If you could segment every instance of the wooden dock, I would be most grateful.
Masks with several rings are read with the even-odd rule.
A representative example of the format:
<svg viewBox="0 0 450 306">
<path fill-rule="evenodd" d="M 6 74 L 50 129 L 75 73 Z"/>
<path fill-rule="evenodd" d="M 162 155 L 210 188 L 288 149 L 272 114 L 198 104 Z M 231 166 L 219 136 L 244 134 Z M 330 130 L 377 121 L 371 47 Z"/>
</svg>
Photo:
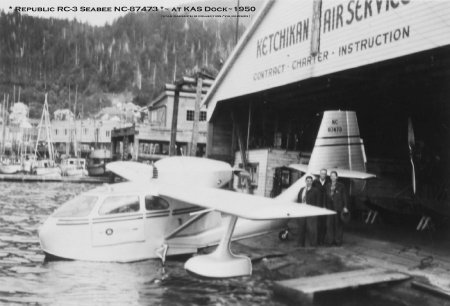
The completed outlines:
<svg viewBox="0 0 450 306">
<path fill-rule="evenodd" d="M 76 177 L 64 176 L 60 177 L 50 176 L 44 176 L 24 174 L 0 174 L 0 181 L 21 182 L 59 182 L 82 183 L 90 183 L 97 184 L 108 183 L 109 179 L 108 177 L 94 177 L 86 176 Z"/>
<path fill-rule="evenodd" d="M 285 297 L 296 302 L 301 302 L 301 305 L 311 305 L 314 301 L 314 294 L 334 291 L 338 290 L 358 288 L 358 287 L 404 280 L 409 279 L 409 275 L 402 273 L 379 268 L 373 268 L 369 269 L 365 269 L 343 272 L 322 275 L 310 277 L 305 277 L 274 282 L 274 290 L 275 294 Z"/>
</svg>

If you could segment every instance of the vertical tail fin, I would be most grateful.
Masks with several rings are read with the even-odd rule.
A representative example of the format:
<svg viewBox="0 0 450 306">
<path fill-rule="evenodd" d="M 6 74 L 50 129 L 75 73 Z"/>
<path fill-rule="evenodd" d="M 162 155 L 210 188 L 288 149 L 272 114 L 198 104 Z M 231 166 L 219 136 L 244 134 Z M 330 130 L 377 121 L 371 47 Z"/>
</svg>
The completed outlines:
<svg viewBox="0 0 450 306">
<path fill-rule="evenodd" d="M 325 111 L 322 120 L 308 166 L 304 165 L 290 165 L 290 167 L 305 173 L 319 174 L 321 169 L 337 169 L 339 176 L 348 178 L 359 179 L 368 179 L 376 176 L 374 174 L 366 173 L 366 156 L 363 141 L 360 137 L 360 134 L 355 111 Z M 305 186 L 305 178 L 306 174 L 276 198 L 286 200 L 295 201 L 298 193 L 301 187 Z"/>
<path fill-rule="evenodd" d="M 366 158 L 364 148 L 363 141 L 360 137 L 359 129 L 355 111 L 325 111 L 322 120 L 313 150 L 311 155 L 308 170 L 315 173 L 324 168 L 337 168 L 341 169 L 366 172 Z"/>
</svg>

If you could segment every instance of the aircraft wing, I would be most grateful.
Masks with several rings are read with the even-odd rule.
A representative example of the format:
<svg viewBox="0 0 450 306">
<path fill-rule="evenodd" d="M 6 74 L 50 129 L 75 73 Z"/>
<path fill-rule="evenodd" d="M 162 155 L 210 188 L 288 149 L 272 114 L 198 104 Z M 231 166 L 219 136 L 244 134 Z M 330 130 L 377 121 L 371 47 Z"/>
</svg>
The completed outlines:
<svg viewBox="0 0 450 306">
<path fill-rule="evenodd" d="M 332 171 L 336 171 L 337 172 L 339 177 L 349 178 L 354 179 L 361 179 L 365 180 L 366 179 L 374 178 L 377 176 L 374 174 L 368 173 L 366 172 L 358 171 L 343 169 L 333 168 L 329 168 L 328 170 L 327 168 L 328 174 Z M 320 170 L 316 173 L 319 174 Z"/>
<path fill-rule="evenodd" d="M 376 175 L 370 173 L 345 169 L 335 168 L 327 168 L 328 176 L 332 170 L 337 172 L 339 177 L 355 179 L 363 179 L 363 180 L 372 178 L 376 177 Z M 296 170 L 306 173 L 310 172 L 311 173 L 315 175 L 319 175 L 320 174 L 320 170 L 313 171 L 309 171 L 308 166 L 303 164 L 290 164 L 289 167 Z"/>
<path fill-rule="evenodd" d="M 160 185 L 158 193 L 162 196 L 204 207 L 209 208 L 242 218 L 253 220 L 268 220 L 307 217 L 334 214 L 334 211 L 329 210 L 306 204 L 300 204 L 288 201 L 269 198 L 253 195 L 213 188 L 195 188 L 183 186 L 165 185 Z"/>
<path fill-rule="evenodd" d="M 106 169 L 130 181 L 136 182 L 149 180 L 153 178 L 153 166 L 146 164 L 136 162 L 128 161 L 119 161 L 115 162 L 111 162 L 106 165 Z"/>
</svg>

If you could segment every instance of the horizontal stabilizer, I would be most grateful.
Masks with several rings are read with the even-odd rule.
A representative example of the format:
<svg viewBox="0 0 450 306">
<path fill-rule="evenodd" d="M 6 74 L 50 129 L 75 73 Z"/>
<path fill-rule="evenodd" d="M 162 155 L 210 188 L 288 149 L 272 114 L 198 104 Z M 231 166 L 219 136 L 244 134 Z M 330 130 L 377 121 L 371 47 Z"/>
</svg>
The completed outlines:
<svg viewBox="0 0 450 306">
<path fill-rule="evenodd" d="M 291 164 L 287 167 L 294 169 L 295 170 L 297 170 L 304 173 L 308 173 L 308 165 L 302 164 Z"/>
<path fill-rule="evenodd" d="M 337 172 L 339 177 L 355 179 L 360 179 L 364 180 L 377 177 L 376 176 L 376 175 L 370 173 L 352 170 L 343 169 L 333 168 L 329 168 L 328 170 L 327 168 L 328 175 L 331 171 L 335 171 Z M 317 175 L 319 174 L 318 172 Z"/>
<path fill-rule="evenodd" d="M 107 164 L 106 169 L 127 180 L 135 182 L 140 182 L 153 179 L 153 166 L 146 164 L 136 162 L 128 161 L 116 161 L 118 162 L 112 162 Z"/>
<path fill-rule="evenodd" d="M 339 177 L 355 179 L 361 179 L 365 180 L 366 179 L 375 178 L 376 176 L 375 174 L 367 173 L 368 172 L 357 171 L 345 169 L 333 168 L 327 168 L 327 170 L 328 176 L 332 170 L 337 172 Z M 302 164 L 292 164 L 288 167 L 305 173 L 311 173 L 315 175 L 319 175 L 320 174 L 320 170 L 313 171 L 309 171 L 308 167 L 304 167 L 306 166 Z"/>
<path fill-rule="evenodd" d="M 305 217 L 334 214 L 333 211 L 306 204 L 297 204 L 290 201 L 269 198 L 253 195 L 212 188 L 194 188 L 191 186 L 179 186 L 161 185 L 158 193 L 162 196 L 192 204 L 208 208 L 239 217 L 252 220 L 269 220 Z"/>
</svg>

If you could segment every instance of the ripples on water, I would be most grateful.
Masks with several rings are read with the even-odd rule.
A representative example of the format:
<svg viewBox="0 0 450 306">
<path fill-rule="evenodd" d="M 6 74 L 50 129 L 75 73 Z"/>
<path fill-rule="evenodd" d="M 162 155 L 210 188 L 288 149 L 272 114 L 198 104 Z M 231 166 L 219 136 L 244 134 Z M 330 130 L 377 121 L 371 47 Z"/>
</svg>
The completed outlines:
<svg viewBox="0 0 450 306">
<path fill-rule="evenodd" d="M 0 182 L 0 304 L 87 305 L 185 305 L 191 304 L 206 305 L 280 305 L 273 301 L 269 283 L 255 267 L 254 276 L 224 280 L 201 280 L 188 275 L 183 268 L 184 260 L 178 261 L 169 260 L 163 270 L 159 260 L 150 260 L 133 263 L 106 263 L 75 261 L 59 261 L 45 262 L 43 253 L 40 248 L 37 233 L 38 226 L 62 203 L 77 194 L 96 186 L 87 184 L 53 183 L 14 183 Z"/>
</svg>

